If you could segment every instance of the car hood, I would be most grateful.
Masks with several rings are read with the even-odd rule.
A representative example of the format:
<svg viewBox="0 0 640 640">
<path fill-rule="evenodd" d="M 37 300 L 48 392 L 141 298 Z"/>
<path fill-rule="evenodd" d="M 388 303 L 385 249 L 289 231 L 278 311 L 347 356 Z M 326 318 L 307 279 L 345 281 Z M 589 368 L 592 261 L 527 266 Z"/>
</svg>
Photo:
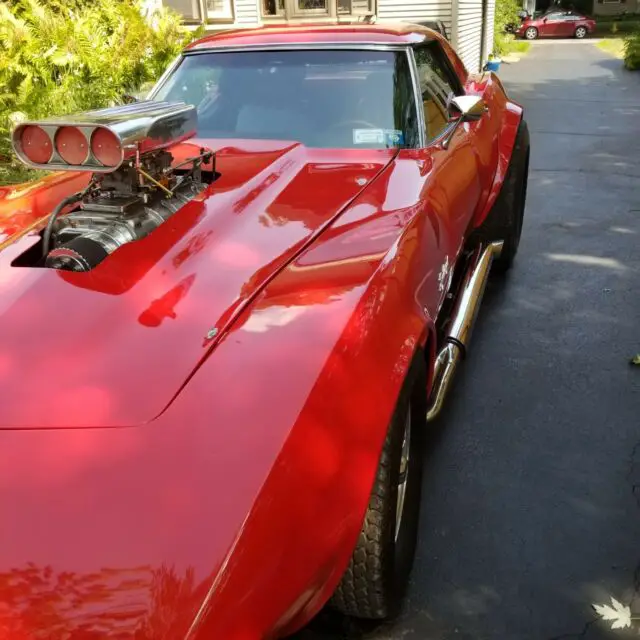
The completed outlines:
<svg viewBox="0 0 640 640">
<path fill-rule="evenodd" d="M 395 150 L 320 150 L 289 142 L 197 140 L 176 150 L 177 158 L 193 155 L 195 145 L 211 146 L 216 152 L 216 171 L 221 175 L 202 195 L 188 204 L 147 237 L 121 248 L 88 274 L 12 266 L 13 261 L 37 242 L 36 230 L 43 226 L 42 215 L 51 212 L 39 210 L 52 188 L 46 185 L 19 200 L 0 200 L 0 428 L 133 426 L 149 422 L 163 412 L 215 346 L 217 340 L 241 310 L 271 278 L 338 215 L 394 157 Z M 69 191 L 78 188 L 78 177 L 69 181 Z"/>
</svg>

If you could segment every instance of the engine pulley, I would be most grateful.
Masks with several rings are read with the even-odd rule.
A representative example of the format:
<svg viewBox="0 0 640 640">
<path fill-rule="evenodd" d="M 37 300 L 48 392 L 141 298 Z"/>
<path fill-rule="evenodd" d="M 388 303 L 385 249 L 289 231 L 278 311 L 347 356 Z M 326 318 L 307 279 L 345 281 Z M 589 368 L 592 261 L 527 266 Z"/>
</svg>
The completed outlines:
<svg viewBox="0 0 640 640">
<path fill-rule="evenodd" d="M 49 252 L 45 260 L 45 266 L 49 268 L 80 272 L 89 271 L 100 263 L 108 254 L 107 250 L 98 242 L 90 237 L 78 236 Z"/>
</svg>

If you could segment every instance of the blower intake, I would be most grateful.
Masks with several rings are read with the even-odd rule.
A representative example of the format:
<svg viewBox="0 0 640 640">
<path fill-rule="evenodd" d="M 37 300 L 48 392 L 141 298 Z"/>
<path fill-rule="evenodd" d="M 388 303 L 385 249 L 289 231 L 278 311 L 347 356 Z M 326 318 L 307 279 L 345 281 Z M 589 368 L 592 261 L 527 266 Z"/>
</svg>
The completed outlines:
<svg viewBox="0 0 640 640">
<path fill-rule="evenodd" d="M 213 151 L 200 149 L 197 155 L 175 165 L 169 148 L 192 137 L 196 133 L 197 115 L 195 107 L 181 103 L 147 101 L 129 105 L 87 112 L 73 116 L 21 123 L 13 131 L 12 144 L 18 158 L 30 167 L 52 170 L 90 171 L 93 175 L 86 189 L 65 199 L 54 209 L 42 234 L 42 256 L 35 266 L 75 271 L 89 271 L 118 248 L 146 236 L 203 191 L 216 175 Z M 204 172 L 202 166 L 211 163 L 211 171 Z M 61 215 L 64 209 L 73 206 L 68 213 Z"/>
</svg>

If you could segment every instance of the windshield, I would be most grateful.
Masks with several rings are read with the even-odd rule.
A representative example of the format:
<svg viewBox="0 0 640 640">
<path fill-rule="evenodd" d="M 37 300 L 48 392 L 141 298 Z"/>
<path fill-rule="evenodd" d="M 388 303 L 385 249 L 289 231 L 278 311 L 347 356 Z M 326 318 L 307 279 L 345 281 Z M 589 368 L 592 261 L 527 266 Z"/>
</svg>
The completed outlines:
<svg viewBox="0 0 640 640">
<path fill-rule="evenodd" d="M 198 136 L 204 138 L 274 139 L 299 141 L 310 147 L 371 148 L 418 147 L 418 127 L 414 95 L 406 52 L 351 50 L 302 50 L 297 51 L 225 52 L 187 55 L 154 95 L 154 100 L 183 101 L 196 106 L 198 111 Z"/>
</svg>

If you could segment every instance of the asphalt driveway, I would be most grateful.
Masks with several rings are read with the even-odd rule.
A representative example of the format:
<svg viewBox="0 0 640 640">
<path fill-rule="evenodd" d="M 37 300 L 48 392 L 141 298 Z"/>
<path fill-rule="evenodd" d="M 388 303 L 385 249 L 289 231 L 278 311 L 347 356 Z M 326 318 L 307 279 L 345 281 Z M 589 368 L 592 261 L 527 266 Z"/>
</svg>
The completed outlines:
<svg viewBox="0 0 640 640">
<path fill-rule="evenodd" d="M 543 640 L 639 637 L 637 633 L 611 631 L 595 618 L 590 605 L 615 597 L 640 613 L 640 367 L 630 367 L 627 360 L 640 349 L 640 75 L 622 71 L 621 64 L 588 43 L 538 43 L 519 63 L 502 67 L 501 75 L 513 98 L 524 104 L 532 135 L 530 187 L 521 251 L 509 280 L 491 283 L 469 355 L 455 386 L 454 395 L 432 438 L 424 483 L 420 542 L 405 614 L 394 626 L 369 630 L 348 629 L 342 621 L 320 622 L 299 640 L 323 640 L 362 637 L 373 640 Z"/>
</svg>

